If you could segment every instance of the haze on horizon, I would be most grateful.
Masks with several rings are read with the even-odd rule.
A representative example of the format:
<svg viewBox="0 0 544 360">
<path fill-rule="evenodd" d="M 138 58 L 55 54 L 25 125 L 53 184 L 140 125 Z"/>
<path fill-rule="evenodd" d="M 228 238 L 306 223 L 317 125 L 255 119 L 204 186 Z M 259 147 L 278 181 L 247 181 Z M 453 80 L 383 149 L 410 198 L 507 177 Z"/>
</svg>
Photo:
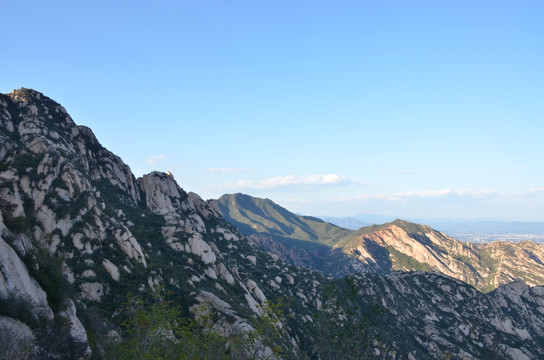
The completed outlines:
<svg viewBox="0 0 544 360">
<path fill-rule="evenodd" d="M 544 47 L 543 1 L 372 2 L 278 1 L 271 3 L 244 1 L 104 2 L 32 1 L 2 2 L 4 56 L 0 57 L 1 93 L 20 87 L 34 88 L 62 104 L 78 124 L 89 126 L 104 146 L 122 158 L 138 177 L 154 170 L 171 171 L 184 189 L 212 199 L 235 191 L 270 199 L 294 212 L 310 215 L 348 216 L 367 213 L 409 218 L 497 218 L 520 221 L 544 221 L 544 140 Z"/>
</svg>

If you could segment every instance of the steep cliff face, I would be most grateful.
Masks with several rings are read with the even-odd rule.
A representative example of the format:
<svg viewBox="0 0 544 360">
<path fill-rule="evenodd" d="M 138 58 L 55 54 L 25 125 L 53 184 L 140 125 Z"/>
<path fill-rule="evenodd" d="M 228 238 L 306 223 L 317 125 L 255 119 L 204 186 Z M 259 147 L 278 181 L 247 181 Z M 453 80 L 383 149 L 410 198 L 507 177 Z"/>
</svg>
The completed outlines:
<svg viewBox="0 0 544 360">
<path fill-rule="evenodd" d="M 121 159 L 102 147 L 89 128 L 76 125 L 62 107 L 39 92 L 22 88 L 0 98 L 1 115 L 0 140 L 0 256 L 2 275 L 0 279 L 0 300 L 7 304 L 23 302 L 33 318 L 50 320 L 63 316 L 72 322 L 72 336 L 86 342 L 86 331 L 103 334 L 115 328 L 115 320 L 93 321 L 95 310 L 110 313 L 124 301 L 127 293 L 151 291 L 160 287 L 168 289 L 186 312 L 195 304 L 204 303 L 214 309 L 217 321 L 228 335 L 234 322 L 242 323 L 259 313 L 264 302 L 283 296 L 296 298 L 298 293 L 307 300 L 300 307 L 312 306 L 309 292 L 320 282 L 312 281 L 320 275 L 297 271 L 251 246 L 247 239 L 219 216 L 216 210 L 195 194 L 183 192 L 171 174 L 155 172 L 136 180 Z M 61 294 L 56 291 L 61 287 L 71 289 Z M 298 288 L 300 282 L 311 284 L 303 289 Z M 53 280 L 39 275 L 51 272 Z M 13 329 L 13 320 L 2 321 Z M 2 315 L 15 316 L 14 312 L 6 311 Z M 22 322 L 19 331 L 24 332 L 25 326 Z M 85 325 L 80 327 L 79 316 Z"/>
<path fill-rule="evenodd" d="M 161 289 L 187 316 L 203 307 L 209 312 L 215 328 L 227 337 L 249 327 L 251 319 L 261 314 L 268 300 L 287 299 L 286 319 L 274 327 L 285 357 L 297 358 L 314 353 L 325 342 L 313 324 L 319 322 L 321 311 L 326 305 L 330 281 L 318 272 L 294 267 L 260 250 L 221 216 L 217 202 L 202 200 L 197 194 L 184 192 L 171 174 L 155 172 L 136 179 L 122 160 L 101 146 L 89 128 L 76 125 L 62 107 L 39 92 L 22 89 L 0 98 L 0 354 L 44 355 L 65 359 L 100 357 L 104 342 L 115 337 L 121 321 L 118 309 L 130 293 L 148 295 Z M 504 357 L 537 359 L 544 350 L 542 329 L 544 292 L 541 287 L 529 287 L 519 282 L 483 295 L 470 286 L 442 275 L 417 273 L 394 273 L 386 276 L 359 274 L 354 279 L 358 309 L 371 309 L 376 302 L 385 310 L 376 323 L 365 327 L 368 337 L 363 350 L 368 358 L 399 359 L 443 358 L 449 354 L 479 358 L 486 354 L 506 354 Z M 365 324 L 364 319 L 354 316 L 353 324 Z M 24 345 L 33 340 L 35 346 Z M 531 254 L 538 256 L 536 248 Z"/>
</svg>

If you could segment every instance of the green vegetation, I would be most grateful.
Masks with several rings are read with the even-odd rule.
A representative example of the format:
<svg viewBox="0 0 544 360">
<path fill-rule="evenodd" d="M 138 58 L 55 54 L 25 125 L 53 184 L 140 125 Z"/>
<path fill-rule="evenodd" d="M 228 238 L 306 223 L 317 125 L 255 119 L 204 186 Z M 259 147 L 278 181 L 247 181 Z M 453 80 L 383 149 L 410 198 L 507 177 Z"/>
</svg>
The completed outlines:
<svg viewBox="0 0 544 360">
<path fill-rule="evenodd" d="M 31 299 L 17 294 L 5 299 L 0 299 L 0 315 L 9 317 L 17 319 L 27 324 L 34 324 L 42 319 L 36 319 L 33 310 L 34 305 Z"/>
<path fill-rule="evenodd" d="M 418 261 L 412 257 L 405 254 L 399 251 L 393 247 L 385 247 L 390 253 L 390 257 L 392 261 L 393 267 L 394 270 L 405 271 L 434 271 L 428 264 L 422 263 Z"/>
<path fill-rule="evenodd" d="M 342 238 L 351 232 L 351 230 L 345 229 L 312 217 L 302 216 L 294 214 L 285 209 L 268 199 L 262 199 L 240 194 L 234 194 L 232 195 L 224 195 L 217 200 L 219 208 L 224 218 L 237 227 L 244 235 L 259 234 L 264 234 L 276 237 L 287 238 L 302 241 L 312 242 L 332 246 Z"/>
<path fill-rule="evenodd" d="M 375 337 L 374 329 L 383 318 L 385 311 L 378 302 L 363 303 L 366 299 L 361 299 L 358 295 L 358 289 L 356 281 L 352 278 L 346 277 L 325 287 L 323 294 L 323 301 L 321 310 L 313 315 L 313 322 L 308 324 L 308 333 L 313 338 L 310 342 L 307 351 L 309 357 L 332 360 L 337 359 L 374 359 L 375 355 L 371 351 L 372 343 Z"/>
<path fill-rule="evenodd" d="M 13 216 L 13 212 L 16 206 L 1 199 L 0 200 L 0 210 L 2 213 L 3 221 L 6 227 L 10 230 L 16 233 L 27 233 L 31 230 L 34 225 L 36 220 L 35 220 L 34 216 Z M 27 199 L 25 199 L 25 208 L 26 205 Z"/>
<path fill-rule="evenodd" d="M 62 309 L 67 298 L 71 295 L 73 290 L 63 274 L 63 259 L 50 255 L 48 251 L 38 246 L 35 251 L 27 255 L 24 260 L 31 276 L 35 278 L 46 293 L 48 302 L 52 310 L 56 312 Z"/>
<path fill-rule="evenodd" d="M 32 219 L 29 218 L 25 216 L 22 216 L 14 217 L 8 214 L 4 217 L 4 223 L 8 229 L 9 229 L 14 232 L 18 233 L 22 233 L 26 232 L 31 229 L 32 223 Z"/>
<path fill-rule="evenodd" d="M 204 306 L 200 307 L 195 318 L 184 317 L 175 305 L 164 297 L 160 291 L 146 301 L 139 297 L 130 297 L 121 310 L 122 321 L 120 338 L 112 339 L 105 357 L 109 359 L 124 360 L 173 359 L 180 360 L 199 359 L 270 359 L 280 357 L 281 350 L 276 346 L 279 332 L 277 322 L 281 312 L 282 304 L 269 304 L 264 306 L 262 315 L 255 318 L 252 324 L 234 335 L 227 336 L 214 327 L 214 321 L 209 309 Z"/>
<path fill-rule="evenodd" d="M 0 162 L 0 172 L 2 172 L 8 169 L 10 165 L 10 163 L 8 162 Z"/>
<path fill-rule="evenodd" d="M 44 158 L 46 154 L 44 153 L 37 154 L 24 152 L 16 156 L 12 162 L 10 166 L 16 170 L 20 176 L 27 175 L 32 181 L 39 180 L 39 176 L 37 173 L 37 168 Z"/>
</svg>

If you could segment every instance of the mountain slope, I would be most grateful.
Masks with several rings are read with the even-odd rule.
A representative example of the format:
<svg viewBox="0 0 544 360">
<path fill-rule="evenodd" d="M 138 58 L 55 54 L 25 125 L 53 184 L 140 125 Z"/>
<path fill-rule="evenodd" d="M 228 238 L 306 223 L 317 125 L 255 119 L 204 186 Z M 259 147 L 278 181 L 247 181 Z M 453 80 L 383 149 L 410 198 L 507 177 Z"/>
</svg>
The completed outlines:
<svg viewBox="0 0 544 360">
<path fill-rule="evenodd" d="M 155 172 L 136 179 L 121 159 L 102 147 L 90 129 L 76 124 L 59 104 L 36 91 L 21 89 L 0 97 L 0 358 L 55 358 L 60 359 L 107 358 L 107 347 L 122 331 L 123 317 L 119 310 L 130 292 L 150 299 L 159 290 L 189 318 L 203 309 L 214 328 L 229 339 L 248 329 L 264 313 L 269 301 L 286 300 L 285 316 L 272 318 L 274 343 L 260 342 L 258 353 L 261 358 L 272 352 L 269 346 L 282 348 L 282 357 L 295 359 L 318 355 L 325 344 L 332 358 L 424 359 L 463 358 L 536 358 L 544 352 L 544 287 L 529 287 L 521 282 L 501 286 L 494 292 L 483 294 L 467 284 L 437 273 L 358 274 L 349 280 L 328 281 L 321 273 L 291 266 L 251 245 L 250 241 L 219 214 L 216 201 L 205 202 L 197 195 L 183 190 L 171 174 Z M 332 314 L 324 325 L 337 324 L 337 343 L 349 345 L 358 353 L 341 353 L 326 340 L 334 327 L 322 326 L 327 314 Z M 237 358 L 250 358 L 250 353 L 240 352 Z"/>
<path fill-rule="evenodd" d="M 335 251 L 332 246 L 351 232 L 316 218 L 297 215 L 276 204 L 270 200 L 257 198 L 242 194 L 227 194 L 212 202 L 225 219 L 235 226 L 256 245 L 285 261 L 300 267 L 306 267 L 320 271 L 329 276 L 343 276 L 358 270 L 356 263 L 341 251 Z"/>
<path fill-rule="evenodd" d="M 232 223 L 235 223 L 242 233 L 246 235 L 251 235 L 255 233 L 266 234 L 299 240 L 313 242 L 317 242 L 329 246 L 335 244 L 339 239 L 344 237 L 349 231 L 321 220 L 317 218 L 297 215 L 285 209 L 268 199 L 261 199 L 238 193 L 239 194 L 224 195 L 217 200 L 217 204 L 224 217 Z"/>
</svg>

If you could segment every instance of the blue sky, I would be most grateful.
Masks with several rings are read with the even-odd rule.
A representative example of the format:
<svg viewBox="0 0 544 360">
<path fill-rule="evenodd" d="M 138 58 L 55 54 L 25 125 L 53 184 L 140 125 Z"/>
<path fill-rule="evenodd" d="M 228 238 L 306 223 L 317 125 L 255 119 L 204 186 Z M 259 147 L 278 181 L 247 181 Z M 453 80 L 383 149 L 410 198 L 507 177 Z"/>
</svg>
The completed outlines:
<svg viewBox="0 0 544 360">
<path fill-rule="evenodd" d="M 77 123 L 91 127 L 104 146 L 123 158 L 137 176 L 156 170 L 171 171 L 182 187 L 206 198 L 216 198 L 225 193 L 241 192 L 273 200 L 292 211 L 313 215 L 343 216 L 369 213 L 408 218 L 446 217 L 544 221 L 544 21 L 544 1 L 156 1 L 17 1 L 1 2 L 3 36 L 0 63 L 0 90 L 3 94 L 20 87 L 34 88 L 64 105 Z"/>
</svg>

